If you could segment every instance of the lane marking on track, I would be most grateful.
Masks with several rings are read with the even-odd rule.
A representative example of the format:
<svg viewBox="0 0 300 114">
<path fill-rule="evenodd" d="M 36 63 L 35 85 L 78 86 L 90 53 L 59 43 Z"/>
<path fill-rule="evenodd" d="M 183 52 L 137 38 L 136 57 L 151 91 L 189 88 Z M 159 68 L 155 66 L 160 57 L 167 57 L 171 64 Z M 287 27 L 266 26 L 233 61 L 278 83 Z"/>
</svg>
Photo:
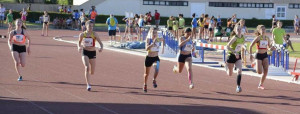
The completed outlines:
<svg viewBox="0 0 300 114">
<path fill-rule="evenodd" d="M 144 57 L 145 55 L 144 53 L 138 52 L 128 51 L 128 50 L 112 48 L 108 46 L 104 46 L 104 49 L 110 50 L 112 51 L 124 53 L 133 55 L 142 56 Z M 216 68 L 205 65 L 197 64 L 193 64 L 193 66 L 203 67 L 207 68 L 221 71 L 225 71 L 225 69 L 220 68 Z M 291 112 L 283 109 L 279 109 L 271 106 L 260 105 L 271 109 L 279 110 L 277 111 L 282 111 L 290 113 L 294 113 L 295 112 Z M 59 38 L 60 39 L 52 38 L 55 40 L 68 43 L 77 44 L 77 42 L 73 41 L 64 40 Z M 160 57 L 161 60 L 164 60 L 172 62 L 177 62 L 177 59 L 172 59 L 164 57 Z M 246 74 L 246 75 L 258 77 L 262 77 L 260 75 Z M 231 112 L 234 113 L 239 113 L 237 112 L 236 112 L 220 108 L 221 109 L 225 111 Z M 250 92 L 258 94 L 263 94 L 259 92 L 249 91 Z M 269 79 L 278 81 L 282 81 L 283 80 L 281 80 L 269 78 Z M 222 84 L 218 84 L 223 86 L 227 86 L 229 87 L 228 85 Z M 230 97 L 226 96 L 229 98 L 233 99 L 233 97 Z M 192 101 L 197 102 L 196 100 L 192 100 Z M 283 81 L 283 82 L 287 82 L 285 81 Z M 205 90 L 205 91 L 209 92 L 206 90 Z M 205 81 L 208 82 L 210 81 Z M 266 95 L 265 93 L 264 95 Z"/>
<path fill-rule="evenodd" d="M 73 94 L 69 92 L 64 91 L 64 90 L 53 86 L 49 84 L 44 83 L 44 85 L 45 85 L 59 91 L 61 91 L 61 92 L 66 94 L 67 95 L 73 96 L 73 97 L 83 101 L 85 101 L 92 104 L 93 105 L 97 107 L 105 110 L 114 114 L 120 114 L 115 111 L 106 107 L 102 106 L 92 102 L 92 101 L 89 100 L 78 96 Z M 43 82 L 42 81 L 35 79 L 32 80 L 39 82 Z"/>
<path fill-rule="evenodd" d="M 1 86 L 2 90 L 4 89 L 6 91 L 12 94 L 25 100 L 34 106 L 42 110 L 43 111 L 44 111 L 49 114 L 54 114 L 54 113 L 39 105 L 35 103 L 33 102 L 35 101 L 30 101 L 30 100 L 24 97 L 23 97 L 16 93 L 3 87 L 4 86 Z"/>
</svg>

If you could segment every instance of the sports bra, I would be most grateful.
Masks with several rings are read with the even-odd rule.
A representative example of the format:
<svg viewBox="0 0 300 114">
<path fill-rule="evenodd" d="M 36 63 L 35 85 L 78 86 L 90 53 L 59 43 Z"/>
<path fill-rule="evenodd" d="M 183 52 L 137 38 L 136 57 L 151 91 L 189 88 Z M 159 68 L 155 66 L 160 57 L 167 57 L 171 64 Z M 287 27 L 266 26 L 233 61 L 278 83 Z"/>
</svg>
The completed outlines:
<svg viewBox="0 0 300 114">
<path fill-rule="evenodd" d="M 44 16 L 44 22 L 49 22 L 49 16 Z"/>
<path fill-rule="evenodd" d="M 16 30 L 14 30 L 13 41 L 14 43 L 19 44 L 25 44 L 26 42 L 26 36 L 24 35 L 23 28 L 20 34 L 18 34 Z"/>
<path fill-rule="evenodd" d="M 84 32 L 83 37 L 83 43 L 84 47 L 95 47 L 95 41 L 96 39 L 94 35 L 94 32 L 92 32 L 92 34 L 88 37 L 87 38 L 87 34 L 88 33 Z"/>
<path fill-rule="evenodd" d="M 260 41 L 257 42 L 257 49 L 267 49 L 268 45 L 268 37 L 265 36 L 266 40 L 265 41 L 261 35 L 260 37 Z"/>
<path fill-rule="evenodd" d="M 192 40 L 188 40 L 190 41 L 186 42 L 186 44 L 185 44 L 181 47 L 180 48 L 181 51 L 192 51 L 194 44 L 193 46 L 193 41 Z M 187 38 L 183 37 L 181 37 L 185 39 L 184 40 Z"/>
<path fill-rule="evenodd" d="M 153 48 L 152 46 L 150 50 L 147 51 L 150 52 L 159 52 L 160 45 L 161 43 L 161 41 L 158 37 L 157 41 L 153 46 Z M 149 44 L 148 42 L 149 46 L 152 42 L 153 44 L 153 39 L 151 38 L 149 38 Z"/>
</svg>

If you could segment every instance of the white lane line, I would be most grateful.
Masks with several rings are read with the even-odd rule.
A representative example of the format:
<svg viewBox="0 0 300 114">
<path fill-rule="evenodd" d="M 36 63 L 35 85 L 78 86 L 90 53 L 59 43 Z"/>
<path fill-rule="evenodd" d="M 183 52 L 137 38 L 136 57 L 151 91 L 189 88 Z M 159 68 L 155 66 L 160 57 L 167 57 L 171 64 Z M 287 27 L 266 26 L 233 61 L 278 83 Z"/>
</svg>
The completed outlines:
<svg viewBox="0 0 300 114">
<path fill-rule="evenodd" d="M 16 93 L 1 86 L 2 90 L 3 90 L 3 89 L 16 96 L 26 100 L 26 101 L 40 109 L 44 111 L 49 114 L 54 114 L 54 113 L 39 105 L 35 103 L 33 102 L 35 101 L 30 101 L 30 100 Z"/>
<path fill-rule="evenodd" d="M 105 49 L 118 52 L 134 55 L 141 56 L 145 57 L 144 56 L 146 55 L 140 52 L 135 52 L 121 49 L 111 48 L 109 46 L 105 46 L 104 45 Z M 212 69 L 216 70 L 225 71 L 224 68 L 216 68 L 205 65 L 199 64 L 192 64 L 195 66 L 203 67 Z M 276 107 L 262 105 L 262 106 L 266 106 L 265 107 L 277 110 L 284 111 L 289 113 L 293 113 L 295 112 L 291 112 L 286 110 L 275 108 Z M 177 62 L 177 60 L 173 58 L 174 59 L 170 58 L 160 57 L 161 60 L 164 60 L 173 62 Z M 78 43 L 74 41 L 70 41 L 59 39 L 53 39 L 58 41 L 70 43 L 76 44 Z M 246 74 L 246 75 L 258 77 L 262 77 L 260 75 L 256 74 L 252 73 L 254 74 Z M 229 110 L 223 109 L 223 110 L 235 113 L 239 113 L 238 112 L 234 112 Z M 249 92 L 256 93 L 262 94 L 262 93 L 251 91 Z M 227 86 L 229 87 L 228 85 L 222 84 L 218 84 L 223 86 Z M 229 98 L 233 99 L 233 97 L 230 97 L 226 96 Z M 275 80 L 280 81 L 282 80 L 275 79 Z M 285 82 L 287 81 L 282 81 Z"/>
<path fill-rule="evenodd" d="M 69 92 L 64 91 L 64 90 L 53 86 L 49 84 L 44 83 L 44 85 L 45 85 L 52 88 L 57 90 L 61 92 L 74 97 L 83 101 L 85 101 L 92 104 L 93 105 L 97 107 L 112 113 L 115 114 L 120 114 L 115 111 L 106 107 L 99 105 L 89 100 L 75 95 Z M 41 81 L 36 79 L 32 79 L 37 82 L 43 82 Z"/>
</svg>

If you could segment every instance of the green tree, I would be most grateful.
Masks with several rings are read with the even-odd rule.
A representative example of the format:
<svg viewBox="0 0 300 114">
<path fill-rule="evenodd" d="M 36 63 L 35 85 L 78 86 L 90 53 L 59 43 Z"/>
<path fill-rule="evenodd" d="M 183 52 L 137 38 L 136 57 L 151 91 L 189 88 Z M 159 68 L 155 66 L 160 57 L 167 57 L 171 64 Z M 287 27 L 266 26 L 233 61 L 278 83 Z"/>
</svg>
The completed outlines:
<svg viewBox="0 0 300 114">
<path fill-rule="evenodd" d="M 57 0 L 58 4 L 63 5 L 73 5 L 73 0 Z"/>
</svg>

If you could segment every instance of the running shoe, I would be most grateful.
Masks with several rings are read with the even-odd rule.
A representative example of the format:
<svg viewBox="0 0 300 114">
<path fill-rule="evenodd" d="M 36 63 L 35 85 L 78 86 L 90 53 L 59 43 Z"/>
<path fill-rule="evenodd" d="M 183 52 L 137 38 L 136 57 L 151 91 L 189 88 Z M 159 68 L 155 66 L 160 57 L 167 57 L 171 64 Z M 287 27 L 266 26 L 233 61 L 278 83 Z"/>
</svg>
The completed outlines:
<svg viewBox="0 0 300 114">
<path fill-rule="evenodd" d="M 242 88 L 239 86 L 237 86 L 236 91 L 238 93 L 242 92 Z"/>
<path fill-rule="evenodd" d="M 177 73 L 176 68 L 177 70 L 177 66 L 175 65 L 174 65 L 173 70 L 174 73 Z"/>
<path fill-rule="evenodd" d="M 18 81 L 22 81 L 23 80 L 21 75 L 20 77 L 19 75 Z"/>
<path fill-rule="evenodd" d="M 251 67 L 254 68 L 256 64 L 255 62 L 252 62 Z"/>
<path fill-rule="evenodd" d="M 258 88 L 259 89 L 260 89 L 264 90 L 265 88 L 264 89 L 263 85 L 259 85 Z"/>
<path fill-rule="evenodd" d="M 194 84 L 192 82 L 189 86 L 190 89 L 193 89 L 194 88 Z"/>
<path fill-rule="evenodd" d="M 147 93 L 147 85 L 144 85 L 143 89 L 144 93 Z"/>
<path fill-rule="evenodd" d="M 153 87 L 156 88 L 157 88 L 157 85 L 156 80 L 153 80 Z"/>
<path fill-rule="evenodd" d="M 91 91 L 91 86 L 89 84 L 87 87 L 87 91 Z"/>
</svg>

